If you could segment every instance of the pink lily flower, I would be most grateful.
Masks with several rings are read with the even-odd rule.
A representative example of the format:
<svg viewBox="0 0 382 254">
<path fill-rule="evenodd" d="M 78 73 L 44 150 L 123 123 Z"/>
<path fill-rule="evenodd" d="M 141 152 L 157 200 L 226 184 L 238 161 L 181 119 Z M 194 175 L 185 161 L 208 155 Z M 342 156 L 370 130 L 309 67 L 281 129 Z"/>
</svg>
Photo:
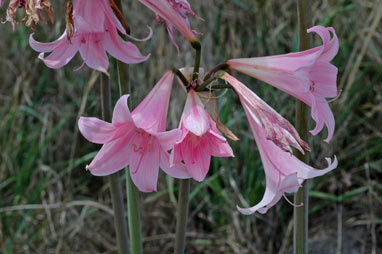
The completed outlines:
<svg viewBox="0 0 382 254">
<path fill-rule="evenodd" d="M 177 178 L 188 178 L 190 177 L 186 170 L 182 165 L 176 166 L 170 166 L 168 150 L 172 148 L 176 141 L 180 139 L 182 132 L 178 129 L 174 129 L 170 131 L 165 131 L 171 89 L 174 77 L 173 73 L 169 71 L 162 78 L 140 104 L 135 108 L 131 114 L 127 105 L 128 95 L 124 95 L 117 102 L 113 113 L 112 124 L 93 117 L 81 117 L 78 122 L 79 130 L 86 139 L 94 143 L 104 144 L 101 149 L 87 168 L 93 175 L 100 176 L 112 174 L 125 167 L 130 164 L 130 174 L 134 183 L 141 192 L 149 192 L 156 191 L 159 167 L 168 174 Z"/>
<path fill-rule="evenodd" d="M 311 114 L 316 123 L 315 128 L 310 132 L 314 135 L 320 132 L 325 124 L 328 129 L 328 135 L 325 141 L 329 142 L 333 136 L 335 125 L 334 117 L 326 98 L 338 96 L 336 80 L 337 78 L 337 68 L 330 63 L 337 53 L 339 48 L 338 39 L 333 28 L 320 26 L 315 26 L 307 30 L 309 32 L 315 32 L 320 36 L 323 41 L 323 45 L 307 50 L 299 52 L 273 56 L 248 58 L 234 59 L 227 61 L 229 68 L 258 79 L 267 83 L 297 98 L 312 108 Z M 329 34 L 332 33 L 332 38 Z"/>
<path fill-rule="evenodd" d="M 215 123 L 205 109 L 201 100 L 195 91 L 192 90 L 188 93 L 184 111 L 181 118 L 180 128 L 182 132 L 181 138 L 175 145 L 170 156 L 170 165 L 177 165 L 183 161 L 190 175 L 197 181 L 202 181 L 207 175 L 210 165 L 211 156 L 220 157 L 234 157 L 233 152 L 228 143 L 217 128 Z"/>
<path fill-rule="evenodd" d="M 156 19 L 158 23 L 165 23 L 171 40 L 179 53 L 179 48 L 177 44 L 175 39 L 174 32 L 175 28 L 191 43 L 197 41 L 195 34 L 191 28 L 188 19 L 187 14 L 191 14 L 193 17 L 197 17 L 193 10 L 191 8 L 189 3 L 185 0 L 138 0 L 143 4 L 150 9 L 156 13 Z"/>
<path fill-rule="evenodd" d="M 32 34 L 29 39 L 30 46 L 36 51 L 41 52 L 39 57 L 49 68 L 60 68 L 68 63 L 79 50 L 85 64 L 91 68 L 107 73 L 109 63 L 108 57 L 106 51 L 115 58 L 127 64 L 136 64 L 147 60 L 149 56 L 142 56 L 139 50 L 133 43 L 124 41 L 118 34 L 118 31 L 130 38 L 134 38 L 127 35 L 125 30 L 120 22 L 114 14 L 107 0 L 83 0 L 74 2 L 73 10 L 74 32 L 66 30 L 62 36 L 56 41 L 48 43 L 42 43 L 35 41 Z M 48 57 L 44 57 L 44 52 L 52 52 Z M 151 28 L 150 33 L 146 40 L 151 37 Z"/>
<path fill-rule="evenodd" d="M 288 144 L 295 146 L 302 152 L 300 145 L 305 148 L 309 148 L 305 142 L 301 140 L 293 126 L 239 81 L 226 73 L 222 78 L 230 83 L 238 94 L 243 107 L 245 111 L 253 134 L 258 147 L 265 172 L 266 178 L 266 189 L 262 200 L 254 206 L 249 208 L 238 208 L 241 213 L 248 215 L 257 211 L 261 213 L 266 213 L 269 208 L 273 206 L 283 197 L 291 204 L 296 205 L 289 201 L 285 195 L 285 192 L 290 193 L 296 193 L 304 180 L 320 176 L 336 168 L 338 164 L 336 157 L 332 163 L 330 158 L 326 158 L 328 165 L 327 169 L 317 170 L 302 162 L 296 157 L 291 152 Z"/>
</svg>

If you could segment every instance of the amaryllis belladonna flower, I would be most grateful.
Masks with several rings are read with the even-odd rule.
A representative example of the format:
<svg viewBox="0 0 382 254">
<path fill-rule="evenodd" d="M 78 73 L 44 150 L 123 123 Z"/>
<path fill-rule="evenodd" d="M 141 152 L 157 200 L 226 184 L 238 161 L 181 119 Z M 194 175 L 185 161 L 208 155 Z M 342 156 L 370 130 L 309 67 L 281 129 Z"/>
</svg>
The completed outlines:
<svg viewBox="0 0 382 254">
<path fill-rule="evenodd" d="M 133 43 L 124 41 L 118 34 L 118 31 L 127 36 L 125 29 L 114 14 L 107 0 L 78 0 L 74 2 L 73 13 L 74 31 L 68 31 L 68 28 L 58 40 L 50 43 L 42 43 L 35 41 L 31 34 L 29 41 L 31 47 L 38 52 L 43 52 L 38 56 L 49 68 L 59 68 L 67 64 L 79 50 L 85 64 L 92 68 L 107 73 L 109 62 L 106 51 L 115 58 L 128 64 L 133 64 L 142 62 L 147 60 L 149 56 L 142 56 L 139 50 Z M 53 52 L 48 56 L 44 58 L 44 52 Z M 151 29 L 150 34 L 147 39 L 151 36 Z"/>
<path fill-rule="evenodd" d="M 316 26 L 306 30 L 309 32 L 315 32 L 323 39 L 323 45 L 307 50 L 299 52 L 273 56 L 233 59 L 226 61 L 230 69 L 238 71 L 263 81 L 293 96 L 307 104 L 312 108 L 311 114 L 316 123 L 315 127 L 311 132 L 314 136 L 322 130 L 325 124 L 328 129 L 328 136 L 325 141 L 329 142 L 332 138 L 335 126 L 335 120 L 326 98 L 335 97 L 338 95 L 336 82 L 337 78 L 337 68 L 333 65 L 330 62 L 338 52 L 338 39 L 333 28 L 320 26 Z M 332 33 L 332 38 L 329 34 Z"/>
<path fill-rule="evenodd" d="M 329 165 L 326 169 L 318 170 L 302 162 L 292 154 L 286 151 L 288 149 L 281 149 L 288 143 L 294 146 L 298 146 L 297 142 L 305 146 L 295 130 L 288 122 L 279 115 L 239 81 L 226 73 L 222 78 L 230 83 L 239 95 L 257 145 L 259 150 L 265 173 L 266 179 L 266 189 L 262 200 L 254 206 L 249 208 L 242 208 L 238 207 L 239 211 L 244 214 L 251 214 L 257 211 L 264 214 L 269 208 L 273 206 L 283 197 L 290 203 L 294 205 L 286 198 L 285 193 L 296 193 L 304 180 L 320 176 L 336 168 L 338 163 L 335 156 L 333 163 L 330 158 L 326 158 Z"/>
<path fill-rule="evenodd" d="M 165 22 L 170 38 L 179 53 L 179 48 L 176 42 L 174 34 L 174 30 L 177 29 L 188 41 L 192 43 L 197 41 L 195 34 L 191 28 L 188 19 L 187 14 L 191 14 L 192 16 L 196 17 L 196 15 L 186 0 L 138 0 L 143 4 L 149 8 L 157 14 L 156 18 L 158 23 L 162 23 Z"/>
<path fill-rule="evenodd" d="M 41 19 L 45 20 L 43 13 L 44 9 L 46 11 L 51 22 L 53 23 L 53 9 L 50 0 L 10 0 L 6 13 L 7 13 L 6 17 L 5 22 L 9 21 L 12 25 L 13 31 L 17 23 L 16 18 L 16 12 L 17 8 L 24 8 L 26 13 L 25 17 L 21 20 L 26 22 L 25 23 L 26 26 L 34 28 Z M 2 6 L 6 0 L 0 0 L 0 9 Z"/>
<path fill-rule="evenodd" d="M 112 123 L 105 122 L 96 118 L 88 117 L 81 117 L 78 123 L 80 131 L 85 138 L 94 143 L 104 144 L 101 149 L 87 168 L 89 169 L 92 174 L 100 176 L 112 174 L 130 164 L 130 173 L 133 181 L 140 191 L 145 192 L 156 191 L 158 175 L 158 168 L 160 167 L 168 174 L 177 178 L 189 178 L 189 175 L 182 165 L 170 167 L 168 150 L 172 148 L 176 141 L 180 139 L 181 135 L 181 131 L 177 129 L 165 132 L 170 94 L 174 77 L 173 73 L 169 71 L 162 78 L 140 104 L 135 108 L 131 114 L 127 105 L 128 95 L 122 96 L 118 101 L 114 109 Z"/>
<path fill-rule="evenodd" d="M 211 156 L 220 157 L 225 157 L 234 156 L 231 148 L 226 140 L 217 128 L 215 123 L 205 109 L 203 104 L 197 93 L 193 89 L 188 93 L 184 111 L 181 118 L 180 128 L 182 132 L 182 137 L 175 145 L 170 157 L 170 161 L 171 165 L 177 165 L 183 161 L 189 174 L 197 181 L 203 181 L 209 171 Z"/>
</svg>

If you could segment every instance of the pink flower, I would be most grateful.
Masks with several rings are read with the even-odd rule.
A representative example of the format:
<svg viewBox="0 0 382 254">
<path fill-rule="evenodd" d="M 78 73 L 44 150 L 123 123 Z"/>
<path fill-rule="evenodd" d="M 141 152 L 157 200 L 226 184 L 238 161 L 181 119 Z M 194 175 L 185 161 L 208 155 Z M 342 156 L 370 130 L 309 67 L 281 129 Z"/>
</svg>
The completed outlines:
<svg viewBox="0 0 382 254">
<path fill-rule="evenodd" d="M 73 12 L 74 28 L 74 35 L 70 35 L 71 31 L 66 30 L 62 36 L 56 41 L 49 43 L 42 43 L 35 41 L 32 34 L 29 40 L 30 46 L 35 50 L 42 53 L 38 56 L 49 68 L 59 68 L 67 64 L 79 50 L 85 64 L 92 68 L 107 73 L 109 62 L 106 51 L 115 58 L 128 64 L 133 64 L 142 62 L 147 60 L 149 56 L 142 56 L 138 48 L 130 42 L 126 42 L 118 35 L 118 31 L 126 35 L 125 30 L 113 12 L 107 0 L 83 0 L 74 2 Z M 48 57 L 44 58 L 44 53 L 53 51 Z M 149 37 L 151 36 L 151 31 Z"/>
<path fill-rule="evenodd" d="M 177 129 L 165 132 L 170 93 L 174 77 L 173 73 L 169 70 L 161 79 L 147 96 L 134 110 L 131 114 L 127 105 L 128 95 L 122 96 L 118 101 L 114 109 L 112 123 L 105 122 L 96 118 L 88 117 L 81 117 L 78 123 L 80 131 L 85 138 L 94 143 L 104 144 L 101 149 L 87 168 L 94 175 L 100 176 L 112 174 L 130 164 L 130 173 L 133 181 L 140 191 L 145 192 L 156 191 L 159 165 L 167 174 L 177 178 L 189 178 L 187 171 L 181 166 L 170 167 L 168 150 L 172 148 L 176 141 L 180 139 L 181 135 L 181 131 Z"/>
<path fill-rule="evenodd" d="M 204 108 L 201 100 L 195 91 L 191 90 L 188 94 L 183 114 L 181 119 L 180 128 L 182 131 L 181 139 L 177 142 L 172 152 L 171 151 L 170 161 L 171 165 L 177 165 L 183 161 L 187 168 L 189 174 L 197 181 L 203 181 L 208 172 L 210 164 L 211 156 L 220 157 L 225 157 L 234 156 L 231 148 L 224 137 L 221 134 L 217 128 L 215 123 Z"/>
<path fill-rule="evenodd" d="M 192 16 L 196 17 L 196 15 L 192 10 L 189 4 L 186 0 L 138 0 L 143 4 L 157 14 L 156 18 L 159 24 L 165 22 L 171 40 L 179 53 L 179 48 L 176 42 L 174 34 L 175 27 L 190 43 L 197 41 L 195 34 L 191 29 L 188 19 L 187 14 L 191 14 Z"/>
<path fill-rule="evenodd" d="M 338 39 L 333 28 L 328 28 L 321 26 L 316 26 L 306 30 L 309 32 L 317 32 L 323 41 L 323 45 L 307 50 L 300 52 L 274 56 L 234 59 L 227 61 L 230 69 L 238 71 L 263 81 L 272 85 L 304 102 L 312 108 L 312 117 L 316 123 L 316 127 L 310 132 L 314 135 L 320 132 L 325 124 L 328 129 L 328 136 L 325 141 L 329 142 L 332 138 L 335 126 L 335 122 L 333 114 L 326 100 L 329 97 L 335 97 L 338 95 L 336 82 L 337 76 L 337 68 L 333 65 L 330 62 L 338 52 Z M 331 31 L 333 37 L 329 36 Z"/>
<path fill-rule="evenodd" d="M 283 197 L 293 205 L 285 196 L 285 192 L 290 193 L 296 192 L 304 180 L 320 176 L 336 168 L 338 163 L 336 157 L 332 164 L 330 158 L 326 158 L 329 165 L 326 169 L 321 170 L 317 170 L 302 162 L 289 152 L 288 144 L 293 145 L 303 152 L 299 144 L 305 148 L 307 144 L 301 140 L 293 126 L 282 117 L 240 82 L 228 74 L 225 74 L 222 78 L 231 84 L 239 95 L 253 134 L 259 150 L 265 172 L 266 180 L 266 189 L 262 200 L 255 206 L 248 208 L 238 208 L 240 212 L 247 215 L 256 212 L 265 213 L 269 208 L 273 206 Z"/>
</svg>

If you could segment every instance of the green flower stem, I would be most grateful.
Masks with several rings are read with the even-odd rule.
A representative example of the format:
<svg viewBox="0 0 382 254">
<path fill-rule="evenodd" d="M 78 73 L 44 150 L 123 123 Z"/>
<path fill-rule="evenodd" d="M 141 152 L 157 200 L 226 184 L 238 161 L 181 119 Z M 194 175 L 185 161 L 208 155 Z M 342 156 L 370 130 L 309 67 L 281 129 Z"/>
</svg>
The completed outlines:
<svg viewBox="0 0 382 254">
<path fill-rule="evenodd" d="M 130 249 L 132 254 L 142 254 L 143 250 L 141 232 L 140 204 L 139 191 L 133 182 L 131 178 L 130 173 L 128 167 L 125 170 L 126 175 L 127 195 L 128 218 L 130 241 Z M 127 94 L 131 94 L 131 88 L 129 85 L 129 70 L 127 65 L 117 60 L 118 82 L 120 95 Z M 130 96 L 129 101 L 129 108 L 132 109 L 132 99 Z"/>
<path fill-rule="evenodd" d="M 185 238 L 186 233 L 188 213 L 189 194 L 190 188 L 190 179 L 180 179 L 179 182 L 180 185 L 179 190 L 178 204 L 177 215 L 176 234 L 175 237 L 175 249 L 174 253 L 177 254 L 184 254 L 186 236 Z"/>
<path fill-rule="evenodd" d="M 212 75 L 221 70 L 225 70 L 229 68 L 229 65 L 225 63 L 221 64 L 220 64 L 215 67 L 204 77 L 204 81 L 207 81 Z"/>
<path fill-rule="evenodd" d="M 186 78 L 180 70 L 176 68 L 173 68 L 173 71 L 178 77 L 182 82 L 185 87 L 187 88 L 189 84 L 188 80 Z"/>
<path fill-rule="evenodd" d="M 127 195 L 128 211 L 127 209 L 129 226 L 130 242 L 130 249 L 132 254 L 142 254 L 143 250 L 141 232 L 140 204 L 140 200 L 139 191 L 132 181 L 128 167 L 125 170 L 126 175 Z M 127 94 L 131 94 L 131 86 L 129 86 L 129 70 L 128 65 L 121 62 L 117 60 L 118 83 L 119 87 L 120 96 Z M 122 14 L 122 6 L 120 0 L 116 0 L 115 2 Z M 129 108 L 132 109 L 133 100 L 132 95 L 129 99 Z M 130 34 L 130 29 L 126 32 Z"/>
<path fill-rule="evenodd" d="M 120 254 L 128 254 L 128 241 L 127 226 L 125 218 L 125 209 L 123 201 L 122 191 L 119 179 L 120 177 L 118 172 L 109 176 L 110 187 L 114 212 L 114 219 L 115 227 L 117 238 L 118 249 Z M 110 80 L 105 74 L 101 74 L 101 96 L 102 116 L 105 121 L 111 122 L 111 99 Z"/>
<path fill-rule="evenodd" d="M 308 207 L 309 203 L 308 190 L 308 181 L 305 181 L 299 191 L 294 196 L 294 203 L 299 204 L 303 203 L 304 205 L 300 207 L 294 207 L 294 231 L 293 244 L 294 254 L 308 254 Z M 305 50 L 310 48 L 310 38 L 306 30 L 311 26 L 311 5 L 310 0 L 297 0 L 298 23 L 299 33 L 299 50 Z M 308 108 L 302 101 L 296 100 L 296 128 L 302 139 L 307 141 L 308 135 Z M 296 152 L 296 156 L 303 162 L 307 162 L 308 160 L 307 154 L 303 155 L 300 153 Z"/>
</svg>

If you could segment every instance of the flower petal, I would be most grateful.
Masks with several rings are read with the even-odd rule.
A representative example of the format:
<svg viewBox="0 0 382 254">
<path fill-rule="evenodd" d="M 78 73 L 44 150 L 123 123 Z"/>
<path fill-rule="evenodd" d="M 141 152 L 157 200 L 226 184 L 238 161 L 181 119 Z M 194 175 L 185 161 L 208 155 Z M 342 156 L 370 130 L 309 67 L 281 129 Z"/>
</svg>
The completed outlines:
<svg viewBox="0 0 382 254">
<path fill-rule="evenodd" d="M 29 43 L 32 49 L 33 49 L 38 52 L 50 52 L 62 44 L 64 44 L 67 39 L 66 38 L 66 32 L 63 33 L 65 34 L 63 34 L 55 41 L 47 43 L 43 43 L 36 41 L 33 37 L 34 33 L 30 34 L 29 39 Z"/>
<path fill-rule="evenodd" d="M 93 33 L 95 34 L 90 34 L 86 36 L 82 36 L 81 40 L 86 40 L 86 42 L 82 43 L 82 44 L 80 48 L 80 53 L 87 66 L 96 70 L 98 70 L 107 74 L 107 70 L 109 65 L 109 61 L 104 48 L 103 46 L 104 34 L 103 34 Z"/>
<path fill-rule="evenodd" d="M 209 116 L 204 107 L 199 97 L 193 89 L 188 94 L 181 121 L 184 127 L 197 136 L 201 136 L 209 130 L 210 126 Z"/>
<path fill-rule="evenodd" d="M 160 145 L 163 150 L 166 151 L 170 150 L 181 137 L 182 135 L 182 133 L 180 129 L 173 129 L 173 130 L 154 134 Z"/>
<path fill-rule="evenodd" d="M 134 64 L 144 62 L 150 57 L 150 53 L 146 56 L 142 55 L 139 50 L 133 43 L 125 41 L 119 36 L 116 29 L 109 23 L 107 23 L 108 27 L 107 32 L 105 37 L 104 46 L 107 52 L 115 58 L 127 64 Z"/>
<path fill-rule="evenodd" d="M 127 100 L 129 96 L 130 95 L 124 95 L 120 97 L 120 98 L 117 102 L 113 112 L 113 116 L 112 121 L 113 125 L 119 125 L 129 123 L 134 123 L 130 113 L 130 111 L 127 104 Z"/>
<path fill-rule="evenodd" d="M 208 139 L 202 137 L 194 136 L 190 136 L 193 134 L 189 134 L 189 136 L 180 144 L 181 148 L 181 152 L 183 157 L 184 162 L 187 168 L 188 172 L 195 180 L 200 182 L 204 180 L 210 168 L 211 154 L 210 144 L 208 143 Z M 195 144 L 199 141 L 198 145 Z"/>
<path fill-rule="evenodd" d="M 100 144 L 107 143 L 113 136 L 115 131 L 115 127 L 111 124 L 97 118 L 91 117 L 80 117 L 79 121 L 78 122 L 78 126 L 81 133 L 85 138 L 91 142 Z"/>
<path fill-rule="evenodd" d="M 36 49 L 49 49 L 47 50 L 53 49 L 53 52 L 48 56 L 44 58 L 44 53 L 39 53 L 39 58 L 49 67 L 55 69 L 60 68 L 68 63 L 74 56 L 77 52 L 79 47 L 79 42 L 78 38 L 73 37 L 71 43 L 65 38 L 59 43 L 55 45 L 54 43 L 50 45 L 45 44 L 45 45 L 35 43 L 37 44 L 34 45 Z M 32 42 L 31 46 L 34 43 Z"/>
<path fill-rule="evenodd" d="M 167 119 L 168 109 L 172 86 L 174 77 L 174 73 L 172 71 L 168 71 L 157 83 L 147 96 L 144 99 L 132 112 L 132 116 L 137 126 L 145 130 L 153 133 L 158 132 L 162 132 L 166 130 Z"/>
<path fill-rule="evenodd" d="M 159 143 L 154 140 L 150 147 L 142 154 L 138 152 L 133 152 L 134 156 L 129 151 L 130 161 L 130 174 L 134 183 L 141 192 L 152 192 L 157 190 L 157 185 L 160 157 L 161 149 Z"/>
<path fill-rule="evenodd" d="M 135 130 L 134 128 L 130 128 L 123 138 L 112 140 L 114 141 L 104 144 L 102 147 L 88 167 L 87 167 L 93 175 L 100 176 L 110 175 L 127 166 L 129 163 L 130 157 L 126 156 L 126 152 L 129 146 L 130 140 Z"/>
<path fill-rule="evenodd" d="M 323 128 L 324 124 L 327 126 L 328 130 L 328 135 L 326 139 L 324 141 L 328 143 L 331 139 L 332 139 L 335 127 L 335 120 L 332 112 L 325 98 L 315 97 L 311 94 L 312 108 L 312 118 L 316 121 L 316 125 L 314 129 L 309 132 L 313 135 L 314 135 L 318 134 Z"/>
<path fill-rule="evenodd" d="M 186 179 L 191 178 L 191 177 L 188 172 L 186 166 L 182 163 L 176 165 L 170 166 L 169 157 L 170 156 L 167 152 L 163 151 L 162 151 L 160 155 L 160 168 L 167 174 L 175 178 L 182 179 Z"/>
</svg>

